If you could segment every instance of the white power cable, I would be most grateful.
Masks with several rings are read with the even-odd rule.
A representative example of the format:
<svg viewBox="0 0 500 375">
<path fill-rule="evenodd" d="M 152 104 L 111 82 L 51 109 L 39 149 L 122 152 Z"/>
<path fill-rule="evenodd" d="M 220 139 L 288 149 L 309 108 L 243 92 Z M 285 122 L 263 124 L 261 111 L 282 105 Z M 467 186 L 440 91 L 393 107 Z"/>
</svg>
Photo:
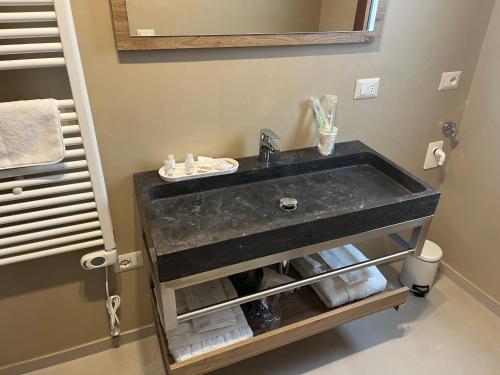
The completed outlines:
<svg viewBox="0 0 500 375">
<path fill-rule="evenodd" d="M 110 319 L 110 332 L 112 337 L 117 337 L 120 333 L 119 324 L 119 320 L 117 315 L 117 311 L 120 306 L 121 301 L 120 296 L 116 295 L 110 296 L 109 292 L 108 271 L 108 267 L 105 267 L 106 277 L 106 283 L 105 281 L 106 289 L 106 296 L 107 294 L 106 306 Z"/>
</svg>

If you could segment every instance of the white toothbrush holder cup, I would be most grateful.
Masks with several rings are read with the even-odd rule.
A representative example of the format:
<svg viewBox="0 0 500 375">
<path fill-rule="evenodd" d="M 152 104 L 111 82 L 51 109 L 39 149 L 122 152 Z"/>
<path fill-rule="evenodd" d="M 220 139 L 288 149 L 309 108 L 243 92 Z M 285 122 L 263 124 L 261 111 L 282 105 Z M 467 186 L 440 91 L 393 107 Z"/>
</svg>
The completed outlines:
<svg viewBox="0 0 500 375">
<path fill-rule="evenodd" d="M 325 130 L 319 130 L 319 139 L 317 148 L 319 152 L 322 156 L 330 156 L 333 154 L 338 130 L 336 127 L 332 130 L 327 131 Z"/>
</svg>

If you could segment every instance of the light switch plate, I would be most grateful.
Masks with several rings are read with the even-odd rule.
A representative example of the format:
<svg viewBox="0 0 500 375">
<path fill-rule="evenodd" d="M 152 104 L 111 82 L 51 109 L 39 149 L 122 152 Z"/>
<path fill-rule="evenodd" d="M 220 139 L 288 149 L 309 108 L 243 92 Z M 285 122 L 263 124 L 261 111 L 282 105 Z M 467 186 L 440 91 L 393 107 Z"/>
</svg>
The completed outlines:
<svg viewBox="0 0 500 375">
<path fill-rule="evenodd" d="M 424 164 L 424 169 L 430 169 L 438 167 L 439 158 L 435 155 L 434 150 L 435 152 L 436 148 L 441 149 L 443 148 L 444 141 L 440 141 L 436 142 L 430 143 L 427 150 L 426 157 Z"/>
<path fill-rule="evenodd" d="M 369 78 L 367 79 L 357 79 L 356 83 L 354 95 L 354 100 L 361 100 L 365 99 L 376 98 L 378 94 L 380 82 L 380 78 Z"/>
<path fill-rule="evenodd" d="M 454 90 L 458 89 L 460 80 L 462 73 L 462 71 L 456 71 L 454 72 L 443 72 L 442 76 L 438 90 L 439 91 L 445 91 Z"/>
</svg>

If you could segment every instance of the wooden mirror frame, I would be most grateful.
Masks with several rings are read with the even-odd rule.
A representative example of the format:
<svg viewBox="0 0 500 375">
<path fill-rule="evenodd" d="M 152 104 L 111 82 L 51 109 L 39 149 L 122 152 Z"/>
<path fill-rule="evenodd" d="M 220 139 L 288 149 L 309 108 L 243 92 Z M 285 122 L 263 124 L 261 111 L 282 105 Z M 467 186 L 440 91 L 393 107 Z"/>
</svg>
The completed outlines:
<svg viewBox="0 0 500 375">
<path fill-rule="evenodd" d="M 134 36 L 130 35 L 126 0 L 110 0 L 117 49 L 121 51 L 134 50 L 154 50 L 177 49 L 204 48 L 239 47 L 262 46 L 307 45 L 351 43 L 369 43 L 375 41 L 380 35 L 382 30 L 386 8 L 387 0 L 379 0 L 374 30 L 370 31 L 361 30 L 357 31 L 315 32 L 268 34 L 253 34 L 206 36 L 152 36 L 148 37 Z M 365 24 L 367 15 L 364 20 L 355 19 L 356 25 Z M 370 0 L 359 0 L 358 7 L 363 3 L 365 7 Z"/>
</svg>

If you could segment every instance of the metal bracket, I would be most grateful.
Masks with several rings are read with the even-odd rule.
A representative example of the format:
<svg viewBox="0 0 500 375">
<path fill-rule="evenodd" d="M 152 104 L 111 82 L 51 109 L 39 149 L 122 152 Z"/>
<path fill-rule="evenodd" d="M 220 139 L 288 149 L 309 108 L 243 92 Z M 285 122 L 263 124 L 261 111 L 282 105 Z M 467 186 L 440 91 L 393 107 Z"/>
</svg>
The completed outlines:
<svg viewBox="0 0 500 375">
<path fill-rule="evenodd" d="M 442 125 L 442 131 L 445 136 L 453 138 L 456 138 L 459 132 L 459 130 L 456 123 L 454 122 L 444 122 Z"/>
</svg>

